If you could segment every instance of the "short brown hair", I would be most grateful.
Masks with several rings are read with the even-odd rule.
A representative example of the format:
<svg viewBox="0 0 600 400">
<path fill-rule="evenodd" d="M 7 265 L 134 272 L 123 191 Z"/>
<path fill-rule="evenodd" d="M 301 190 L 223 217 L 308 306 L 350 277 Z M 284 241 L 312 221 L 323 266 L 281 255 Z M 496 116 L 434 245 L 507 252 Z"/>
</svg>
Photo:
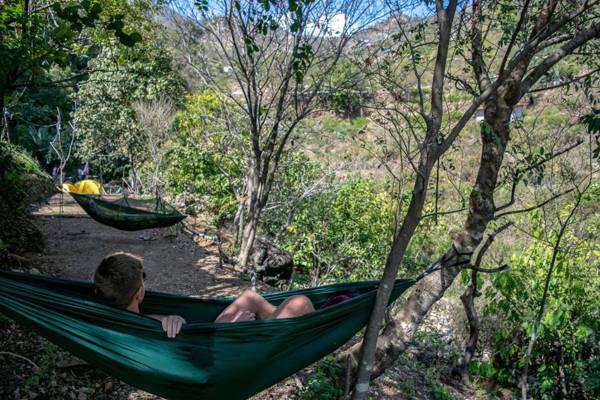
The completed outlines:
<svg viewBox="0 0 600 400">
<path fill-rule="evenodd" d="M 115 306 L 125 308 L 131 304 L 136 292 L 142 284 L 144 278 L 142 259 L 129 253 L 121 252 L 116 252 L 105 257 L 97 267 L 94 276 L 94 281 L 96 294 L 104 300 L 111 303 Z"/>
</svg>

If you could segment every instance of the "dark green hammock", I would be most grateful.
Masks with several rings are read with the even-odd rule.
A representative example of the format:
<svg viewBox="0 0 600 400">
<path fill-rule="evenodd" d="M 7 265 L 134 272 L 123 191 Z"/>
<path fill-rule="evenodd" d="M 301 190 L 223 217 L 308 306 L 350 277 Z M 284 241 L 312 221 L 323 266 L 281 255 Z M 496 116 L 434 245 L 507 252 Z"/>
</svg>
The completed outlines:
<svg viewBox="0 0 600 400">
<path fill-rule="evenodd" d="M 157 320 L 135 313 L 101 304 L 93 294 L 93 287 L 91 283 L 18 273 L 0 272 L 0 312 L 24 324 L 70 352 L 133 386 L 170 399 L 243 399 L 259 392 L 330 353 L 350 339 L 368 320 L 374 301 L 378 282 L 345 283 L 281 293 L 268 294 L 264 297 L 276 305 L 291 295 L 302 294 L 308 296 L 317 308 L 333 295 L 350 291 L 361 293 L 351 299 L 298 318 L 251 321 L 228 324 L 217 324 L 212 322 L 233 299 L 229 298 L 199 299 L 155 292 L 147 292 L 141 312 L 148 314 L 175 314 L 183 316 L 188 322 L 175 339 L 168 339 Z M 415 283 L 415 280 L 396 280 L 390 303 Z"/>
<path fill-rule="evenodd" d="M 108 200 L 97 195 L 83 194 L 70 192 L 69 193 L 86 212 L 92 218 L 101 223 L 121 230 L 132 231 L 152 228 L 167 227 L 175 224 L 183 220 L 186 216 L 182 214 L 173 207 L 159 198 L 147 199 L 134 199 L 123 197 L 116 200 Z"/>
</svg>

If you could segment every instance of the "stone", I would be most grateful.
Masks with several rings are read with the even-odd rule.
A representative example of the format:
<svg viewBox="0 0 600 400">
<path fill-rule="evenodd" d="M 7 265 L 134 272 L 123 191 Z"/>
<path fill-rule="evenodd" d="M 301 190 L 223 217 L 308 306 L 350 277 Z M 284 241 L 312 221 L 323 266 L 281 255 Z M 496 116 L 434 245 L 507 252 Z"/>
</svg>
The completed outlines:
<svg viewBox="0 0 600 400">
<path fill-rule="evenodd" d="M 253 259 L 257 274 L 260 279 L 266 282 L 289 280 L 291 277 L 293 269 L 293 259 L 291 254 L 281 249 L 267 239 L 260 237 L 256 237 L 253 248 Z"/>
</svg>

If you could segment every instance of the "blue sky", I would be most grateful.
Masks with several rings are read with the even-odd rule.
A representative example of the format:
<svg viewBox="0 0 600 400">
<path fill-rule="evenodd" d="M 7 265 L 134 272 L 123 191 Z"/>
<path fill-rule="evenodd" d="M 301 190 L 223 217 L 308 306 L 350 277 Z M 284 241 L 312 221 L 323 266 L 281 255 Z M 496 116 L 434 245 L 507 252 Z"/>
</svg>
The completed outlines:
<svg viewBox="0 0 600 400">
<path fill-rule="evenodd" d="M 418 4 L 418 5 L 409 7 L 401 11 L 408 16 L 421 17 L 428 15 L 431 15 L 434 11 L 435 5 L 426 6 L 425 1 L 412 1 L 414 2 L 406 1 L 409 3 Z M 224 0 L 208 0 L 208 7 L 214 12 L 215 12 L 222 7 L 217 6 Z M 180 5 L 193 6 L 194 0 L 172 0 L 171 4 L 176 4 Z M 376 0 L 371 2 L 373 4 L 377 3 L 382 4 L 383 2 Z"/>
</svg>

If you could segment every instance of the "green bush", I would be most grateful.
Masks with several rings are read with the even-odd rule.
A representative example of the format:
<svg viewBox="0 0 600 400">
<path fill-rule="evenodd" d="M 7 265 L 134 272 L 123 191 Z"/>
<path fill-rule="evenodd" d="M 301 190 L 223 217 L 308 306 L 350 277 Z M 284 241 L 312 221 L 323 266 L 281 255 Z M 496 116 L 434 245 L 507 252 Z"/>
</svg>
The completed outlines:
<svg viewBox="0 0 600 400">
<path fill-rule="evenodd" d="M 173 144 L 173 149 L 168 157 L 168 164 L 166 177 L 169 190 L 174 194 L 184 194 L 193 200 L 202 202 L 208 212 L 214 215 L 214 222 L 218 224 L 232 217 L 237 205 L 233 187 L 241 188 L 245 166 L 238 140 L 246 140 L 230 134 L 223 112 L 224 103 L 214 92 L 206 90 L 185 97 L 182 110 L 177 113 L 176 122 L 176 137 Z"/>
<path fill-rule="evenodd" d="M 92 79 L 83 82 L 74 96 L 77 106 L 72 114 L 78 137 L 78 149 L 76 156 L 81 160 L 89 160 L 93 165 L 93 170 L 105 180 L 121 179 L 139 168 L 148 160 L 147 137 L 143 132 L 137 119 L 133 104 L 137 101 L 147 102 L 161 98 L 178 99 L 183 89 L 181 80 L 173 69 L 171 57 L 166 50 L 150 43 L 136 45 L 132 48 L 117 45 L 104 47 L 98 56 L 91 64 L 97 71 Z"/>
<path fill-rule="evenodd" d="M 592 399 L 600 396 L 598 355 L 600 351 L 599 339 L 600 329 L 600 298 L 598 291 L 600 280 L 597 269 L 599 251 L 590 243 L 597 243 L 600 232 L 600 217 L 596 215 L 580 226 L 567 232 L 563 238 L 561 247 L 569 251 L 559 253 L 552 277 L 548 299 L 531 360 L 531 395 L 537 399 L 551 399 L 559 397 L 561 389 L 560 379 L 561 369 L 564 374 L 570 398 Z M 534 242 L 523 251 L 512 256 L 510 263 L 512 270 L 495 275 L 485 293 L 488 302 L 484 310 L 484 315 L 493 316 L 495 323 L 494 352 L 493 365 L 488 366 L 481 364 L 474 368 L 484 377 L 491 377 L 504 383 L 516 383 L 515 372 L 522 370 L 522 360 L 526 350 L 543 290 L 545 278 L 552 254 L 552 248 L 543 241 Z M 534 236 L 540 239 L 543 231 L 543 216 L 539 213 L 533 213 L 530 222 L 533 226 Z M 600 197 L 597 190 L 587 201 L 589 207 L 594 207 Z M 557 232 L 550 232 L 550 241 L 555 239 Z"/>
<path fill-rule="evenodd" d="M 314 372 L 309 375 L 304 387 L 299 390 L 296 394 L 297 400 L 334 400 L 339 398 L 341 393 L 336 383 L 336 377 L 340 371 L 333 356 L 328 356 L 316 364 Z"/>
<path fill-rule="evenodd" d="M 40 250 L 43 245 L 43 238 L 35 226 L 31 223 L 29 213 L 29 204 L 40 196 L 52 190 L 52 184 L 49 176 L 43 172 L 36 161 L 17 147 L 9 145 L 5 142 L 0 142 L 0 252 L 18 252 Z"/>
<path fill-rule="evenodd" d="M 348 118 L 360 115 L 362 106 L 368 101 L 371 96 L 370 92 L 365 85 L 367 81 L 364 73 L 359 67 L 349 60 L 340 60 L 328 76 L 320 94 L 320 101 L 324 106 L 329 108 L 338 115 Z"/>
<path fill-rule="evenodd" d="M 431 395 L 433 400 L 452 400 L 453 398 L 450 393 L 448 388 L 445 386 L 437 384 L 433 384 L 432 386 L 432 390 Z"/>
<path fill-rule="evenodd" d="M 304 267 L 302 273 L 309 275 L 314 282 L 364 279 L 375 278 L 379 276 L 390 248 L 392 237 L 392 228 L 390 224 L 393 206 L 393 199 L 385 188 L 378 187 L 372 180 L 359 177 L 354 177 L 334 188 L 318 195 L 305 202 L 296 213 L 293 223 L 289 226 L 283 241 L 284 247 L 293 254 L 295 263 Z"/>
</svg>

